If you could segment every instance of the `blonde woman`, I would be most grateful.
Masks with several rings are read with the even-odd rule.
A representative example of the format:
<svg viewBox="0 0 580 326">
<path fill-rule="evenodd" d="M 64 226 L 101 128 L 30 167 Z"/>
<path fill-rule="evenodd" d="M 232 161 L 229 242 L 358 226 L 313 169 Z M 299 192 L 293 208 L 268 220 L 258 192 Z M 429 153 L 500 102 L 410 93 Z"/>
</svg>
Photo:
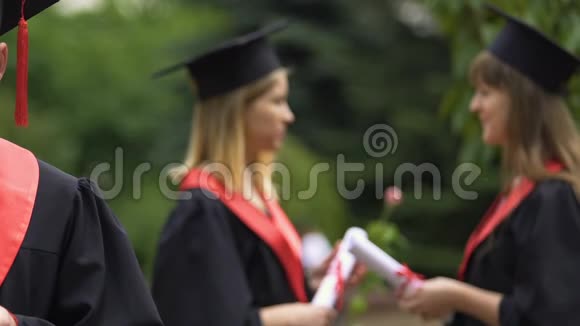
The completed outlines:
<svg viewBox="0 0 580 326">
<path fill-rule="evenodd" d="M 287 71 L 282 67 L 274 50 L 267 42 L 267 35 L 282 28 L 286 24 L 277 24 L 233 40 L 185 64 L 191 74 L 199 101 L 195 110 L 191 142 L 183 167 L 174 171 L 173 176 L 180 184 L 186 198 L 180 201 L 170 216 L 161 236 L 154 272 L 153 295 L 165 324 L 174 326 L 289 325 L 313 326 L 330 325 L 335 316 L 335 310 L 312 306 L 309 302 L 313 290 L 305 279 L 301 259 L 300 237 L 278 204 L 271 179 L 270 164 L 275 154 L 283 144 L 287 128 L 295 118 L 287 102 L 288 90 Z M 321 271 L 329 264 L 322 264 Z"/>
<path fill-rule="evenodd" d="M 483 139 L 486 144 L 502 148 L 504 182 L 502 191 L 469 240 L 459 275 L 459 281 L 443 278 L 430 279 L 416 294 L 402 298 L 400 304 L 403 308 L 427 318 L 443 317 L 457 311 L 451 326 L 508 325 L 538 326 L 543 325 L 580 325 L 580 258 L 580 206 L 578 200 L 580 193 L 580 137 L 562 96 L 568 81 L 579 65 L 579 60 L 561 48 L 535 29 L 491 6 L 495 13 L 507 19 L 508 23 L 491 46 L 474 60 L 471 70 L 471 78 L 476 90 L 471 102 L 471 111 L 479 117 L 483 131 Z"/>
</svg>

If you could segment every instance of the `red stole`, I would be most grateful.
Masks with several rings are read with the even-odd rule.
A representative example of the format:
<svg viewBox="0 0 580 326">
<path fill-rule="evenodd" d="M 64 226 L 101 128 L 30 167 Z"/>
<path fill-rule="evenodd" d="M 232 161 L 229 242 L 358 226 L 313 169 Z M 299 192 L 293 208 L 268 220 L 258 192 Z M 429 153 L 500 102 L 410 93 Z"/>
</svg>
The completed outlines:
<svg viewBox="0 0 580 326">
<path fill-rule="evenodd" d="M 28 229 L 34 206 L 39 180 L 39 170 L 38 161 L 32 153 L 7 141 L 0 138 L 0 287 L 5 279 L 19 251 Z"/>
<path fill-rule="evenodd" d="M 519 205 L 533 190 L 536 184 L 529 179 L 523 178 L 508 194 L 502 203 L 500 197 L 497 198 L 482 219 L 480 223 L 470 237 L 466 246 L 463 259 L 459 269 L 458 278 L 464 280 L 466 270 L 470 259 L 473 253 L 477 248 Z M 562 170 L 563 166 L 559 163 L 551 162 L 546 165 L 546 169 L 550 172 L 556 173 Z"/>
<path fill-rule="evenodd" d="M 199 169 L 192 169 L 181 183 L 181 190 L 200 188 L 210 191 L 220 199 L 241 221 L 270 247 L 278 258 L 284 269 L 294 294 L 302 302 L 308 302 L 307 294 L 305 289 L 304 274 L 301 261 L 301 243 L 300 238 L 293 225 L 275 200 L 264 199 L 265 204 L 271 216 L 271 219 L 244 198 L 242 193 L 226 190 L 222 183 L 210 174 Z"/>
</svg>

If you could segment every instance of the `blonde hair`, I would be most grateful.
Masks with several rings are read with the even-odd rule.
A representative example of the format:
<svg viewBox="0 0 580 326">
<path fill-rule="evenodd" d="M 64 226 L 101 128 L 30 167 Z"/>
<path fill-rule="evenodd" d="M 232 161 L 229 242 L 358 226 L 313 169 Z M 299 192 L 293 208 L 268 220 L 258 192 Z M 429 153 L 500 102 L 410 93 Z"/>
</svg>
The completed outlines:
<svg viewBox="0 0 580 326">
<path fill-rule="evenodd" d="M 246 152 L 245 116 L 247 109 L 253 101 L 270 90 L 274 83 L 275 78 L 280 74 L 287 74 L 286 68 L 279 68 L 263 78 L 225 94 L 204 100 L 197 103 L 194 111 L 190 141 L 183 165 L 170 171 L 170 176 L 175 183 L 180 183 L 191 168 L 205 168 L 224 184 L 227 190 L 241 192 L 246 191 L 248 186 L 252 186 L 264 195 L 269 196 L 273 194 L 270 165 L 275 156 L 271 153 L 258 153 L 257 161 L 249 164 Z M 244 182 L 250 174 L 252 183 Z"/>
<path fill-rule="evenodd" d="M 503 189 L 508 191 L 515 177 L 520 176 L 526 177 L 534 181 L 539 181 L 551 178 L 556 178 L 569 182 L 574 188 L 576 194 L 580 199 L 580 138 L 574 121 L 562 96 L 548 93 L 517 71 L 502 62 L 486 50 L 476 57 L 471 66 L 470 73 L 470 80 L 475 86 L 479 81 L 507 92 L 511 101 L 508 116 L 507 144 L 503 149 L 502 161 Z M 556 174 L 550 173 L 544 168 L 547 160 L 554 160 L 564 165 L 564 170 Z"/>
</svg>

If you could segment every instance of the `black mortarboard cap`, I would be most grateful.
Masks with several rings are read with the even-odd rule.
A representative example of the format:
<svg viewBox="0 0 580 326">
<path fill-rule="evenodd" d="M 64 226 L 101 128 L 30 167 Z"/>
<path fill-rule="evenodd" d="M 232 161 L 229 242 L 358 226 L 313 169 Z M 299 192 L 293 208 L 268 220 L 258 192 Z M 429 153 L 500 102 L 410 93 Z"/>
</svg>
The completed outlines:
<svg viewBox="0 0 580 326">
<path fill-rule="evenodd" d="M 507 23 L 489 47 L 489 51 L 503 62 L 512 67 L 550 93 L 561 94 L 566 91 L 566 83 L 577 70 L 580 63 L 579 59 L 561 47 L 540 31 L 510 15 L 493 5 L 487 3 L 487 8 L 493 12 L 507 19 Z"/>
<path fill-rule="evenodd" d="M 208 51 L 203 54 L 155 73 L 153 77 L 159 77 L 175 71 L 181 68 L 186 67 L 196 84 L 199 98 L 203 100 L 229 92 L 259 79 L 282 66 L 280 59 L 272 45 L 268 41 L 268 36 L 287 27 L 288 23 L 284 21 L 279 21 L 247 34 L 231 39 Z"/>
<path fill-rule="evenodd" d="M 21 17 L 23 0 L 0 0 L 0 10 L 1 14 L 0 31 L 0 35 L 2 35 L 17 27 Z M 44 10 L 60 0 L 26 0 L 24 4 L 24 16 L 26 21 Z"/>
<path fill-rule="evenodd" d="M 15 116 L 16 124 L 20 126 L 28 126 L 28 25 L 27 20 L 31 18 L 52 5 L 59 0 L 0 0 L 0 35 L 3 35 L 18 26 L 17 62 L 16 93 L 17 91 Z"/>
</svg>

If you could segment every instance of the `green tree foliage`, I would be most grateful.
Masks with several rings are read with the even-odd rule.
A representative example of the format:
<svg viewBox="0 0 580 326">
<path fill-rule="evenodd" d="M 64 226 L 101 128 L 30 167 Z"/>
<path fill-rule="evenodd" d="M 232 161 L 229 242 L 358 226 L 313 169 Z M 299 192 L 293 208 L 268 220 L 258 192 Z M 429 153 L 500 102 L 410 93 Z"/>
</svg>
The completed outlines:
<svg viewBox="0 0 580 326">
<path fill-rule="evenodd" d="M 451 52 L 450 60 L 452 81 L 441 104 L 440 110 L 442 115 L 450 121 L 453 132 L 462 135 L 461 153 L 460 160 L 474 160 L 491 167 L 497 153 L 484 147 L 480 139 L 479 123 L 466 111 L 472 91 L 468 81 L 469 66 L 473 58 L 490 44 L 499 31 L 505 24 L 506 20 L 485 9 L 485 3 L 493 4 L 501 8 L 510 14 L 523 20 L 540 30 L 570 52 L 576 54 L 580 53 L 580 3 L 572 0 L 556 0 L 552 1 L 532 0 L 523 0 L 513 1 L 503 0 L 487 1 L 479 0 L 457 1 L 421 0 L 437 18 L 441 31 L 449 41 Z M 567 99 L 571 108 L 580 108 L 580 81 L 576 76 L 571 83 L 569 90 L 571 94 Z M 578 115 L 577 110 L 573 110 L 574 114 Z"/>
<path fill-rule="evenodd" d="M 163 141 L 171 147 L 171 141 L 159 138 L 179 111 L 189 112 L 181 97 L 161 87 L 159 81 L 150 79 L 154 69 L 159 68 L 159 53 L 170 42 L 192 37 L 204 30 L 214 28 L 224 19 L 221 12 L 202 7 L 195 12 L 181 12 L 178 7 L 160 6 L 157 13 L 136 6 L 124 12 L 117 2 L 109 1 L 101 10 L 71 15 L 61 15 L 56 7 L 30 20 L 29 100 L 30 127 L 26 129 L 15 129 L 9 112 L 13 107 L 15 76 L 16 30 L 12 32 L 3 40 L 9 44 L 10 64 L 1 90 L 4 108 L 4 118 L 0 123 L 4 137 L 31 149 L 40 158 L 74 175 L 89 176 L 95 167 L 110 163 L 110 171 L 97 179 L 105 192 L 118 189 L 118 193 L 108 197 L 114 210 L 128 230 L 142 265 L 148 271 L 151 264 L 158 232 L 172 204 L 161 195 L 159 176 L 164 163 L 180 160 L 181 148 L 170 156 L 160 151 L 157 146 Z M 135 181 L 135 169 L 142 164 L 150 165 L 151 170 Z"/>
<path fill-rule="evenodd" d="M 187 146 L 194 100 L 185 70 L 155 81 L 150 76 L 155 71 L 185 59 L 237 32 L 282 17 L 290 19 L 291 27 L 273 37 L 284 59 L 292 68 L 290 101 L 298 121 L 290 128 L 291 136 L 277 159 L 290 170 L 291 196 L 281 201 L 290 216 L 299 226 L 319 227 L 334 241 L 351 225 L 367 226 L 379 217 L 383 206 L 382 194 L 385 187 L 399 182 L 395 177 L 401 165 L 429 163 L 436 167 L 440 177 L 407 173 L 399 180 L 406 199 L 391 220 L 409 241 L 409 249 L 395 254 L 416 269 L 427 274 L 451 274 L 455 270 L 463 243 L 485 207 L 495 186 L 494 171 L 486 168 L 474 184 L 466 187 L 479 192 L 478 200 L 463 200 L 453 190 L 453 170 L 466 156 L 456 156 L 464 136 L 452 133 L 464 128 L 462 123 L 437 119 L 440 101 L 454 103 L 453 115 L 467 114 L 466 104 L 441 97 L 452 82 L 455 88 L 466 85 L 459 77 L 456 58 L 458 43 L 449 48 L 446 40 L 427 28 L 410 23 L 403 14 L 407 1 L 312 1 L 292 0 L 240 2 L 231 0 L 199 1 L 138 1 L 106 0 L 100 9 L 72 15 L 62 15 L 54 8 L 30 21 L 30 127 L 24 130 L 13 127 L 11 112 L 14 102 L 16 31 L 2 39 L 10 44 L 11 62 L 0 91 L 5 109 L 0 124 L 3 137 L 30 148 L 41 158 L 72 174 L 89 176 L 96 168 L 111 167 L 97 179 L 105 193 L 119 192 L 109 201 L 130 235 L 143 268 L 149 274 L 159 232 L 174 203 L 161 189 L 176 189 L 162 175 L 166 164 L 181 160 Z M 372 126 L 385 124 L 396 132 L 396 149 L 377 157 L 369 155 L 365 134 Z M 329 171 L 319 173 L 317 192 L 306 201 L 298 195 L 311 187 L 312 166 L 328 162 Z M 358 171 L 343 171 L 346 163 L 359 163 Z M 445 5 L 433 3 L 436 13 L 447 13 Z M 352 194 L 361 181 L 364 186 L 360 194 Z M 464 98 L 469 90 L 459 90 L 457 97 Z M 455 31 L 462 30 L 457 17 Z M 390 240 L 394 231 L 385 231 Z"/>
</svg>

